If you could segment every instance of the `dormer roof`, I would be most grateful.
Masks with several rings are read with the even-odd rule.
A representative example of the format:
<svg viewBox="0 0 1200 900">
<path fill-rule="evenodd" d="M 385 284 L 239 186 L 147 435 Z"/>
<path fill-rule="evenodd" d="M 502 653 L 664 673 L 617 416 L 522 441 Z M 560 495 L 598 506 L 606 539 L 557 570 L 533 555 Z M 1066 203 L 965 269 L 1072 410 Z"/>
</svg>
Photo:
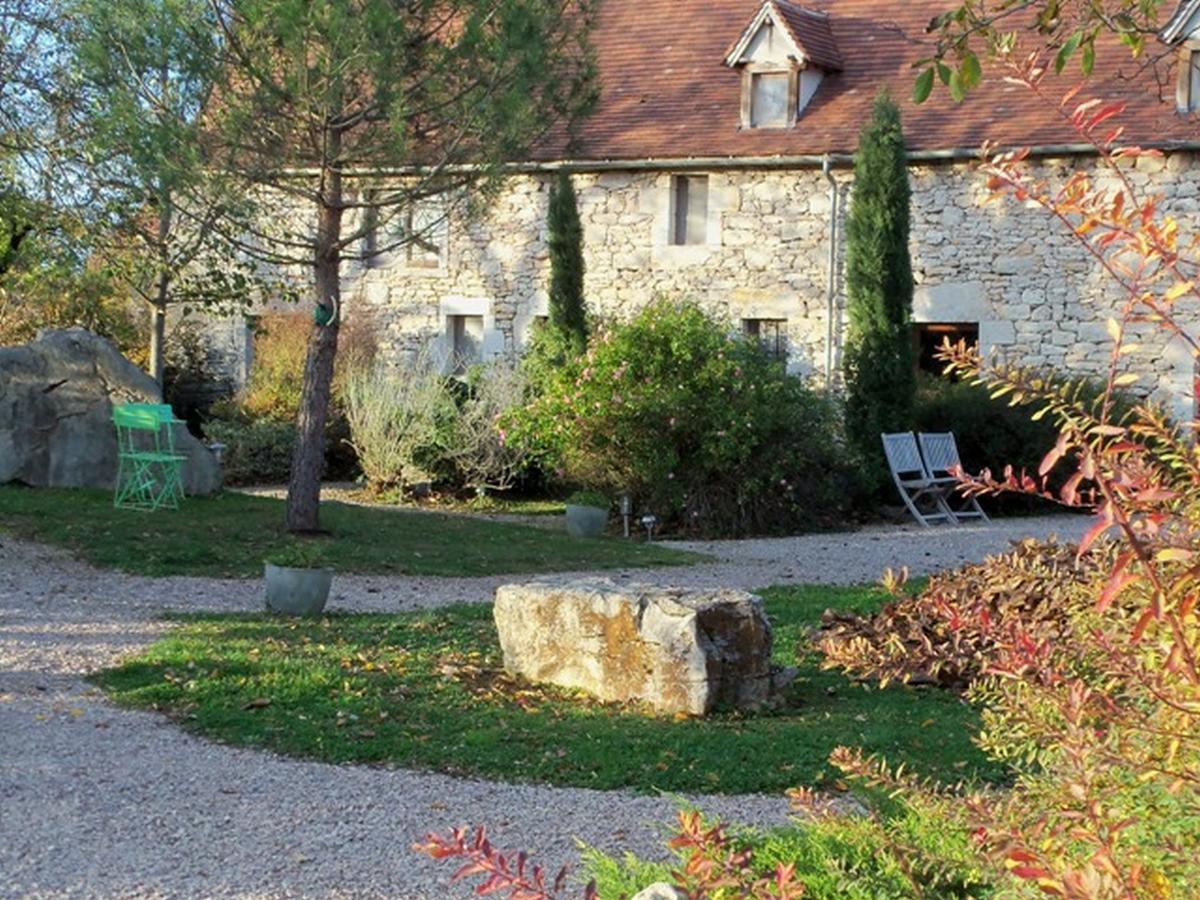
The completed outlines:
<svg viewBox="0 0 1200 900">
<path fill-rule="evenodd" d="M 725 56 L 725 65 L 734 67 L 744 62 L 755 38 L 764 27 L 778 28 L 780 34 L 792 51 L 789 55 L 800 65 L 812 65 L 830 72 L 842 71 L 842 60 L 831 30 L 827 13 L 808 9 L 786 0 L 766 0 Z"/>
<path fill-rule="evenodd" d="M 1161 32 L 1161 37 L 1167 44 L 1173 44 L 1191 37 L 1200 32 L 1200 0 L 1183 0 L 1178 6 L 1175 12 Z"/>
</svg>

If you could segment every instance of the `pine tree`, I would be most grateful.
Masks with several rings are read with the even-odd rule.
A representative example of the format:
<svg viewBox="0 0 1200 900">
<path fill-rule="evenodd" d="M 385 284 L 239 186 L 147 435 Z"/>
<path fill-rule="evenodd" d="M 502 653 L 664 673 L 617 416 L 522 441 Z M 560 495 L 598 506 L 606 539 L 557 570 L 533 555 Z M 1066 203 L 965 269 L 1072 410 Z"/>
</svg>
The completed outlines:
<svg viewBox="0 0 1200 900">
<path fill-rule="evenodd" d="M 849 322 L 844 361 L 847 435 L 867 466 L 868 486 L 876 490 L 883 484 L 884 463 L 880 433 L 911 430 L 915 399 L 916 379 L 910 325 L 913 296 L 913 279 L 909 248 L 910 191 L 899 109 L 885 92 L 876 98 L 872 118 L 862 130 L 855 160 L 855 177 L 850 208 L 847 216 L 846 283 Z"/>
<path fill-rule="evenodd" d="M 340 320 L 343 261 L 377 256 L 384 248 L 358 250 L 380 221 L 398 221 L 418 204 L 433 200 L 473 215 L 480 207 L 466 200 L 494 197 L 512 159 L 523 159 L 556 127 L 569 127 L 588 110 L 595 94 L 587 38 L 592 18 L 591 0 L 453 0 L 450 4 L 433 0 L 208 0 L 218 23 L 222 50 L 214 102 L 206 111 L 206 145 L 214 166 L 251 197 L 264 197 L 260 217 L 251 220 L 249 240 L 232 235 L 241 251 L 268 265 L 307 265 L 311 274 L 314 326 L 309 338 L 284 524 L 292 532 L 319 531 L 320 478 Z M 386 249 L 419 242 L 425 237 L 410 230 Z M 283 196 L 294 213 L 274 216 L 269 206 Z M 411 172 L 373 184 L 385 172 Z"/>
<path fill-rule="evenodd" d="M 580 350 L 587 344 L 586 306 L 583 293 L 584 287 L 583 231 L 579 216 L 576 195 L 570 175 L 561 171 L 550 189 L 548 221 L 551 278 L 549 294 L 549 317 L 551 325 Z"/>
</svg>

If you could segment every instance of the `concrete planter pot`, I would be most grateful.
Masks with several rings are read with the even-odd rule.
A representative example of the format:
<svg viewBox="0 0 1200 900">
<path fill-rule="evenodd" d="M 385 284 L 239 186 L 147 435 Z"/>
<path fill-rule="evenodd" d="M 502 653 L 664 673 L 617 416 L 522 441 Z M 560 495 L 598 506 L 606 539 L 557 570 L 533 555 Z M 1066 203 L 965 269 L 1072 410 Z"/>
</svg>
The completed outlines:
<svg viewBox="0 0 1200 900">
<path fill-rule="evenodd" d="M 319 616 L 326 605 L 332 582 L 333 570 L 324 568 L 301 568 L 278 566 L 266 562 L 264 571 L 266 590 L 266 607 L 268 611 L 295 616 Z"/>
<path fill-rule="evenodd" d="M 608 519 L 609 511 L 605 508 L 590 506 L 567 504 L 565 508 L 567 531 L 571 536 L 584 538 L 597 537 L 603 534 Z"/>
</svg>

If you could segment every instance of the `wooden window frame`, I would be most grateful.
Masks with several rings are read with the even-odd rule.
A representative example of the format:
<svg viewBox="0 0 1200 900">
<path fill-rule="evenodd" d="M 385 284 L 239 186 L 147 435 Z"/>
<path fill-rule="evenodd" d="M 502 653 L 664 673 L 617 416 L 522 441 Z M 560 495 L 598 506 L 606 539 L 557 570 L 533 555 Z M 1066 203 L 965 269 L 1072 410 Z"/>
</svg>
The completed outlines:
<svg viewBox="0 0 1200 900">
<path fill-rule="evenodd" d="M 410 239 L 390 251 L 381 253 L 377 250 L 381 245 L 380 232 L 399 223 L 404 234 L 411 235 L 414 229 L 414 213 L 419 204 L 432 202 L 426 199 L 405 205 L 392 216 L 386 226 L 380 222 L 379 207 L 370 205 L 363 208 L 364 225 L 369 226 L 363 236 L 364 266 L 369 269 L 389 268 L 399 262 L 403 268 L 429 272 L 444 270 L 447 266 L 450 241 L 450 224 L 449 215 L 444 209 L 440 211 L 441 220 L 437 230 L 442 240 L 436 246 L 436 261 L 424 255 L 425 251 L 433 255 L 427 242 Z M 383 245 L 390 243 L 393 236 L 384 235 Z M 374 196 L 376 190 L 369 193 Z"/>
<path fill-rule="evenodd" d="M 671 175 L 669 184 L 668 233 L 668 245 L 673 246 L 706 246 L 709 240 L 708 233 L 708 219 L 711 200 L 711 179 L 707 173 L 682 173 Z M 690 217 L 689 213 L 692 200 L 692 193 L 688 184 L 692 180 L 705 180 L 704 230 L 700 240 L 688 241 L 687 223 Z M 681 217 L 681 195 L 688 198 L 687 207 Z"/>
<path fill-rule="evenodd" d="M 747 63 L 742 66 L 741 115 L 741 128 L 748 130 L 782 130 L 795 127 L 798 117 L 799 89 L 799 79 L 800 67 L 796 65 L 785 67 L 775 64 L 761 64 Z M 788 75 L 788 93 L 786 117 L 783 124 L 775 125 L 754 125 L 753 120 L 753 84 L 755 75 L 771 75 Z"/>
<path fill-rule="evenodd" d="M 1176 99 L 1177 112 L 1181 114 L 1191 114 L 1200 113 L 1200 92 L 1192 92 L 1192 68 L 1200 65 L 1200 38 L 1190 38 L 1182 43 L 1179 53 Z"/>
</svg>

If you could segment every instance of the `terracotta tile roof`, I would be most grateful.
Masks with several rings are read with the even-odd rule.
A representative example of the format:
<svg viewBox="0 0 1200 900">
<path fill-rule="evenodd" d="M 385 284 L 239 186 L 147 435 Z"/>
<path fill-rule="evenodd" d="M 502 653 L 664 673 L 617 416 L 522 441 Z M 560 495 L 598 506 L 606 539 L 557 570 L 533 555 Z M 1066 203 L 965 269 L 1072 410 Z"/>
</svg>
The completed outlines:
<svg viewBox="0 0 1200 900">
<path fill-rule="evenodd" d="M 942 89 L 921 107 L 912 103 L 913 61 L 930 55 L 924 28 L 932 17 L 953 5 L 945 0 L 804 0 L 807 7 L 827 14 L 828 40 L 808 26 L 818 18 L 786 0 L 774 0 L 782 12 L 786 6 L 802 21 L 806 49 L 824 53 L 835 47 L 843 71 L 827 74 L 793 129 L 740 129 L 740 72 L 723 64 L 725 54 L 761 8 L 761 0 L 707 0 L 698 4 L 675 0 L 603 0 L 592 39 L 599 67 L 600 99 L 594 114 L 582 127 L 573 158 L 583 160 L 625 160 L 789 156 L 852 153 L 877 91 L 886 86 L 901 106 L 909 148 L 917 152 L 976 148 L 986 139 L 1013 146 L 1077 144 L 1079 140 L 1063 120 L 1016 85 L 1009 84 L 985 66 L 985 83 L 957 106 Z M 1174 78 L 1158 80 L 1120 46 L 1098 47 L 1096 67 L 1086 95 L 1127 100 L 1131 106 L 1123 119 L 1129 141 L 1145 144 L 1200 143 L 1200 116 L 1179 116 L 1174 109 Z M 548 144 L 536 156 L 541 159 L 563 159 L 562 148 Z M 1065 75 L 1051 85 L 1060 95 L 1075 81 Z"/>
<path fill-rule="evenodd" d="M 786 0 L 773 0 L 772 4 L 775 8 L 794 41 L 814 64 L 829 71 L 839 71 L 843 68 L 842 59 L 831 31 L 827 14 L 800 7 Z"/>
</svg>

